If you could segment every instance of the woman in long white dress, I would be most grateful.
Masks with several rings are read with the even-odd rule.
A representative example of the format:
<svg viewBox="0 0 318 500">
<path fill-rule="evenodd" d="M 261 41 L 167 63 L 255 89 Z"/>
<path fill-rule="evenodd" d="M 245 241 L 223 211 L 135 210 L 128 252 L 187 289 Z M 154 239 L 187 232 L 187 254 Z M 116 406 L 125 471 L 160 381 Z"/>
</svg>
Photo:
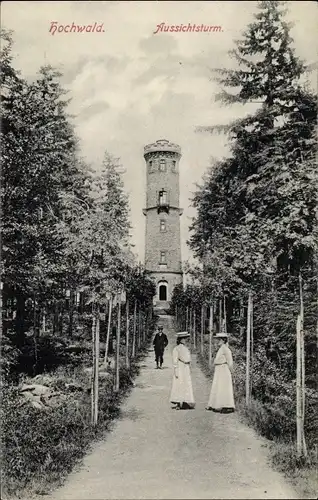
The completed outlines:
<svg viewBox="0 0 318 500">
<path fill-rule="evenodd" d="M 233 389 L 232 373 L 233 367 L 233 360 L 231 351 L 228 345 L 228 337 L 226 333 L 219 333 L 215 336 L 219 341 L 219 348 L 215 357 L 214 364 L 215 368 L 210 395 L 207 407 L 206 409 L 217 412 L 230 413 L 235 411 L 235 407 Z"/>
<path fill-rule="evenodd" d="M 195 409 L 195 402 L 193 392 L 190 368 L 191 359 L 191 355 L 186 343 L 190 335 L 186 332 L 179 332 L 177 335 L 177 345 L 174 347 L 172 355 L 173 359 L 173 376 L 172 387 L 170 397 L 170 402 L 175 405 L 175 409 Z"/>
</svg>

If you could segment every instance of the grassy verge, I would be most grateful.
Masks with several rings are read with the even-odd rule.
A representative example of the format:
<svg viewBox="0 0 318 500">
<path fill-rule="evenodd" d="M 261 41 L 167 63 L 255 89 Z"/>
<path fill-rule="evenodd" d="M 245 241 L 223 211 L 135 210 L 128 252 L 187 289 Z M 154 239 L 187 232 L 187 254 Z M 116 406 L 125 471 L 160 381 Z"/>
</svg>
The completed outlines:
<svg viewBox="0 0 318 500">
<path fill-rule="evenodd" d="M 236 369 L 234 373 L 234 385 L 236 405 L 240 419 L 246 424 L 252 427 L 261 435 L 269 440 L 269 457 L 274 468 L 284 474 L 293 485 L 301 498 L 308 499 L 317 498 L 317 467 L 318 463 L 317 448 L 317 394 L 311 392 L 307 398 L 307 421 L 305 431 L 308 449 L 308 459 L 299 460 L 296 455 L 295 440 L 295 432 L 296 428 L 295 415 L 294 386 L 290 384 L 279 383 L 279 377 L 275 382 L 275 389 L 280 396 L 273 396 L 272 401 L 262 402 L 257 399 L 253 398 L 249 407 L 245 406 L 245 371 L 240 352 L 234 349 L 233 356 L 236 361 Z M 207 378 L 212 379 L 213 371 L 209 368 L 207 346 L 204 346 L 204 355 L 198 352 L 197 359 Z M 262 372 L 262 377 L 270 383 L 271 377 L 263 363 L 261 368 L 256 364 L 255 368 Z M 257 388 L 260 383 L 260 377 L 255 377 L 255 384 Z"/>
<path fill-rule="evenodd" d="M 3 382 L 1 411 L 2 431 L 2 465 L 1 470 L 2 498 L 23 499 L 46 494 L 63 483 L 66 477 L 87 453 L 93 443 L 107 431 L 112 421 L 120 415 L 120 405 L 124 397 L 126 397 L 133 385 L 133 379 L 139 374 L 139 365 L 147 351 L 146 345 L 131 364 L 130 370 L 121 365 L 120 372 L 120 390 L 117 394 L 113 390 L 113 378 L 111 372 L 108 377 L 100 378 L 99 395 L 99 420 L 97 428 L 93 428 L 90 423 L 91 402 L 90 393 L 90 377 L 85 371 L 85 366 L 63 366 L 48 374 L 43 375 L 52 390 L 59 391 L 61 397 L 54 406 L 43 409 L 35 408 L 21 396 L 20 386 Z M 71 385 L 74 389 L 63 394 L 63 388 Z M 27 378 L 23 382 L 30 382 Z"/>
</svg>

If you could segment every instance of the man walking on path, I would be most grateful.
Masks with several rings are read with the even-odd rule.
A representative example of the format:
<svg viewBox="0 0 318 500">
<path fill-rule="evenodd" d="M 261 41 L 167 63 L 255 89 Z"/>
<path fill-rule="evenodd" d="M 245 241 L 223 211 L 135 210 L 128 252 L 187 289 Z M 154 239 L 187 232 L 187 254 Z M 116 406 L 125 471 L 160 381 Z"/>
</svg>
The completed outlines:
<svg viewBox="0 0 318 500">
<path fill-rule="evenodd" d="M 157 370 L 158 368 L 162 368 L 163 360 L 164 349 L 167 347 L 168 343 L 168 339 L 165 333 L 163 333 L 163 328 L 164 327 L 160 326 L 158 327 L 158 331 L 156 334 L 154 338 L 153 344 L 155 353 L 156 366 Z"/>
</svg>

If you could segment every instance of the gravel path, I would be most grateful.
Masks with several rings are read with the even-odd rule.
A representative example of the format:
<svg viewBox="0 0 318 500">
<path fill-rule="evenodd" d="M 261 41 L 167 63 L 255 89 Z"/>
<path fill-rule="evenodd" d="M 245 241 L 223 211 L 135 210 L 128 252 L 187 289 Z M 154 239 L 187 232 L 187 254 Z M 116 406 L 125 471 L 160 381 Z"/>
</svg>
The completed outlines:
<svg viewBox="0 0 318 500">
<path fill-rule="evenodd" d="M 221 415 L 205 411 L 210 385 L 193 358 L 192 375 L 196 406 L 196 410 L 180 411 L 172 410 L 169 399 L 172 372 L 171 351 L 175 344 L 174 331 L 171 326 L 171 317 L 161 317 L 170 342 L 165 355 L 164 369 L 156 371 L 153 352 L 149 350 L 135 387 L 122 408 L 122 417 L 116 423 L 112 431 L 85 458 L 81 468 L 69 476 L 64 486 L 48 498 L 52 500 L 147 499 L 294 499 L 298 497 L 281 475 L 271 469 L 268 463 L 264 441 L 249 428 L 240 423 L 236 414 Z"/>
</svg>

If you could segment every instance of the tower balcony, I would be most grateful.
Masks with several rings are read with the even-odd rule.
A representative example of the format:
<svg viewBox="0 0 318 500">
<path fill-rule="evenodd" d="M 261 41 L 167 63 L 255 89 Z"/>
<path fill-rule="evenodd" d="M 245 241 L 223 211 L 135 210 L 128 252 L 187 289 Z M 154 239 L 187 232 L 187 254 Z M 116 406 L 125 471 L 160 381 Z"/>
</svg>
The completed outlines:
<svg viewBox="0 0 318 500">
<path fill-rule="evenodd" d="M 169 202 L 167 201 L 163 202 L 158 202 L 157 206 L 157 210 L 158 214 L 163 212 L 168 213 L 169 213 L 170 207 Z"/>
</svg>

